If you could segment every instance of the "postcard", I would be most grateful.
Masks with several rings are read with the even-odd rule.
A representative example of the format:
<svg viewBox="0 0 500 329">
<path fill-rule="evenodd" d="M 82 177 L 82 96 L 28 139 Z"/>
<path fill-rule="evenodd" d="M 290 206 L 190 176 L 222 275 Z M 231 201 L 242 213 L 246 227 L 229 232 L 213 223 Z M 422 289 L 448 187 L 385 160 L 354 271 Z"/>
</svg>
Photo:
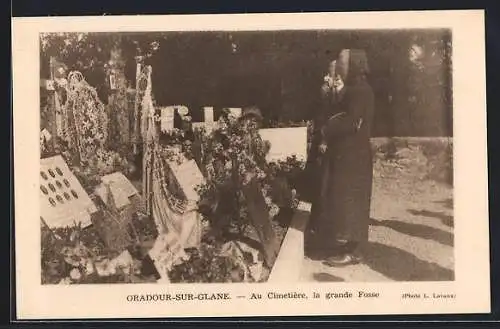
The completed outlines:
<svg viewBox="0 0 500 329">
<path fill-rule="evenodd" d="M 19 320 L 276 316 L 489 313 L 490 307 L 484 12 L 477 10 L 445 11 L 194 15 L 13 18 L 13 100 L 14 150 L 16 311 Z"/>
</svg>

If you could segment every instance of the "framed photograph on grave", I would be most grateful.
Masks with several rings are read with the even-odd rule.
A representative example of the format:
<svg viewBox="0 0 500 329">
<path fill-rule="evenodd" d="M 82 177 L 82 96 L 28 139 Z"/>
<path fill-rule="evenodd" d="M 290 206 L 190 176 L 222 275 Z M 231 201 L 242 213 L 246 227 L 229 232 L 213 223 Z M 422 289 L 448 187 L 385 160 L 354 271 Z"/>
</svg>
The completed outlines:
<svg viewBox="0 0 500 329">
<path fill-rule="evenodd" d="M 113 73 L 112 72 L 109 76 L 109 85 L 111 90 L 115 90 L 117 89 L 116 82 L 116 75 Z"/>
</svg>

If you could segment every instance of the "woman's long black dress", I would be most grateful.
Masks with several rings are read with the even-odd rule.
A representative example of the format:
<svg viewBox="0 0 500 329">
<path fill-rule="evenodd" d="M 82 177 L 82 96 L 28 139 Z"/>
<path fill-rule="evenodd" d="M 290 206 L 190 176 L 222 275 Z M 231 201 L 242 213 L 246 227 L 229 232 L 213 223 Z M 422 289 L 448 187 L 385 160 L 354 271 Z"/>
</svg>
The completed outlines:
<svg viewBox="0 0 500 329">
<path fill-rule="evenodd" d="M 322 165 L 326 154 L 321 154 L 319 151 L 319 147 L 321 143 L 325 142 L 323 134 L 321 130 L 324 124 L 331 115 L 335 114 L 336 107 L 335 104 L 339 96 L 333 92 L 332 88 L 328 88 L 326 83 L 321 87 L 320 102 L 316 105 L 313 117 L 313 131 L 311 143 L 308 153 L 305 174 L 303 178 L 305 190 L 302 196 L 313 204 L 311 212 L 311 218 L 314 218 L 320 207 L 319 197 L 321 193 L 320 189 L 321 183 L 324 179 L 325 171 Z"/>
<path fill-rule="evenodd" d="M 333 112 L 337 114 L 325 123 L 324 130 L 327 140 L 328 147 L 327 152 L 322 158 L 321 183 L 318 187 L 319 193 L 318 198 L 313 201 L 310 228 L 314 233 L 311 237 L 316 248 L 324 250 L 331 250 L 338 247 L 337 241 L 342 240 L 360 243 L 368 242 L 368 229 L 369 225 L 373 170 L 370 136 L 374 109 L 374 97 L 371 87 L 364 77 L 352 77 L 346 83 L 344 95 L 336 104 Z"/>
</svg>

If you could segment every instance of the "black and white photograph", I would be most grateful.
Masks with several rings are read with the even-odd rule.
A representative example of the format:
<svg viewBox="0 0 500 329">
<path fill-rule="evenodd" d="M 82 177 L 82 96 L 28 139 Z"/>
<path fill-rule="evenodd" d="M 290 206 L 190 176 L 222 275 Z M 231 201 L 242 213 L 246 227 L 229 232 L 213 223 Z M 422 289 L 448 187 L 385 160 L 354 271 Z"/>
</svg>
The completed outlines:
<svg viewBox="0 0 500 329">
<path fill-rule="evenodd" d="M 453 280 L 453 263 L 452 43 L 450 30 L 423 30 L 212 32 L 158 33 L 51 33 L 40 35 L 41 155 L 40 187 L 42 232 L 42 282 L 48 284 L 110 282 L 260 282 L 270 280 L 274 268 L 303 281 Z M 301 230 L 306 241 L 292 239 L 283 245 L 289 228 Z M 304 243 L 305 257 L 287 249 Z M 290 257 L 298 257 L 293 269 L 289 268 Z"/>
<path fill-rule="evenodd" d="M 39 75 L 38 93 L 38 107 L 29 113 L 38 113 L 39 167 L 35 205 L 39 204 L 39 224 L 32 218 L 24 224 L 39 232 L 39 257 L 30 259 L 39 266 L 40 277 L 32 279 L 47 289 L 54 286 L 123 287 L 157 284 L 166 287 L 205 284 L 244 284 L 249 294 L 230 297 L 244 299 L 352 298 L 378 298 L 382 291 L 343 288 L 345 284 L 439 282 L 454 284 L 456 277 L 456 160 L 456 67 L 455 31 L 450 27 L 343 28 L 337 24 L 334 28 L 154 30 L 76 30 L 38 31 L 36 44 Z M 260 284 L 318 284 L 311 296 L 288 290 L 266 290 L 264 296 L 249 292 Z M 454 290 L 405 290 L 397 294 L 403 299 L 456 299 Z M 216 290 L 200 299 L 228 299 Z M 126 302 L 140 302 L 144 295 L 137 293 L 126 296 Z M 160 288 L 155 300 L 167 301 L 173 298 Z M 323 284 L 336 284 L 321 293 Z"/>
</svg>

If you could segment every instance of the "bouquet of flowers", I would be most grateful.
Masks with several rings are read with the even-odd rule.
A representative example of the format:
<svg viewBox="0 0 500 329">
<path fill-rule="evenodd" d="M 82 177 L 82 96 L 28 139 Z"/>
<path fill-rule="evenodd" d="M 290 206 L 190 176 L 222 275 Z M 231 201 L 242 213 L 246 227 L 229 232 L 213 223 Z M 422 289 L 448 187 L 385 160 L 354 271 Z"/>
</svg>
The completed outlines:
<svg viewBox="0 0 500 329">
<path fill-rule="evenodd" d="M 225 121 L 207 137 L 203 138 L 201 147 L 203 151 L 201 162 L 206 172 L 207 180 L 204 185 L 197 188 L 200 195 L 200 209 L 206 216 L 212 227 L 225 231 L 245 232 L 249 223 L 247 208 L 240 188 L 255 179 L 261 187 L 267 205 L 270 218 L 274 218 L 282 207 L 296 207 L 298 195 L 291 185 L 304 167 L 304 163 L 293 157 L 285 161 L 270 164 L 266 162 L 266 156 L 270 148 L 269 142 L 262 140 L 258 132 L 259 126 L 255 120 L 242 120 L 230 119 Z"/>
</svg>

